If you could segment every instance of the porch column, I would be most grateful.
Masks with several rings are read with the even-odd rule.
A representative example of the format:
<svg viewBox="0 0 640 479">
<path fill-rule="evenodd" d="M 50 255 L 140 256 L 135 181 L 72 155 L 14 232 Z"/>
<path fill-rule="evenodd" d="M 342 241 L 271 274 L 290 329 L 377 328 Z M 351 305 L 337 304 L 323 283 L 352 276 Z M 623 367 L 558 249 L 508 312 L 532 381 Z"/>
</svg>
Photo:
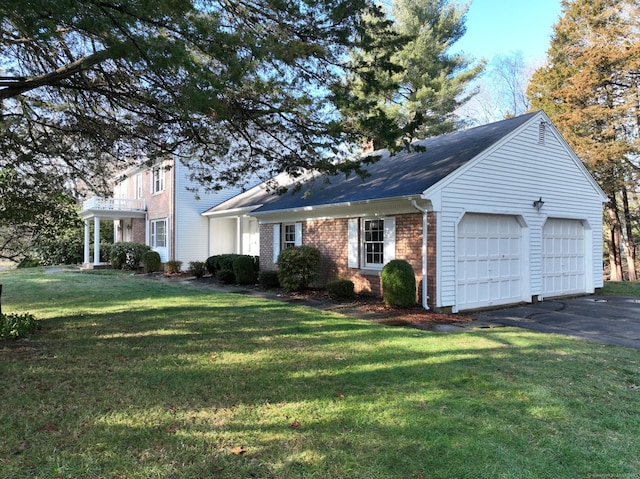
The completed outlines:
<svg viewBox="0 0 640 479">
<path fill-rule="evenodd" d="M 243 217 L 239 215 L 236 219 L 236 254 L 244 254 L 243 249 Z"/>
<path fill-rule="evenodd" d="M 86 264 L 90 263 L 90 224 L 88 219 L 84 219 L 84 263 Z"/>
<path fill-rule="evenodd" d="M 96 265 L 100 264 L 100 217 L 94 217 L 94 260 L 93 264 Z"/>
</svg>

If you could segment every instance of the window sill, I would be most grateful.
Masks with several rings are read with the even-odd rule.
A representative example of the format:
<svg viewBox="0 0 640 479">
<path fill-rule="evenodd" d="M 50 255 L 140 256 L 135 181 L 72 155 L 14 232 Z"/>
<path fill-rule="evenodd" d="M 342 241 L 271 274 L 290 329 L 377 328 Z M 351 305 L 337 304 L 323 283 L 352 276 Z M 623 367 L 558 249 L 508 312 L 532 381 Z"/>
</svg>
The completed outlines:
<svg viewBox="0 0 640 479">
<path fill-rule="evenodd" d="M 365 269 L 360 269 L 358 270 L 358 274 L 365 276 L 381 276 L 382 268 L 378 269 L 370 268 L 363 268 Z"/>
</svg>

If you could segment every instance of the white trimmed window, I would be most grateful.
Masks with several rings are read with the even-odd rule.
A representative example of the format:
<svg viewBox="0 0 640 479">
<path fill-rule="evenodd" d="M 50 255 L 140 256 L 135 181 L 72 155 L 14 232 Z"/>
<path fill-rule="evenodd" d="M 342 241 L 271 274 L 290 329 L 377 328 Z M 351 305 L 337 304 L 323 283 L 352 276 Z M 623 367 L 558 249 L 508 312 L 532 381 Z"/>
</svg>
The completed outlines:
<svg viewBox="0 0 640 479">
<path fill-rule="evenodd" d="M 291 223 L 287 224 L 273 224 L 273 261 L 277 262 L 281 250 L 295 246 L 302 246 L 302 223 Z"/>
<path fill-rule="evenodd" d="M 150 227 L 151 236 L 150 240 L 152 248 L 163 248 L 167 246 L 167 222 L 166 218 L 161 220 L 152 220 Z"/>
<path fill-rule="evenodd" d="M 382 218 L 353 218 L 349 220 L 348 227 L 348 266 L 351 268 L 382 269 L 384 265 L 395 258 L 395 217 L 386 217 Z"/>
<path fill-rule="evenodd" d="M 296 230 L 296 224 L 283 224 L 283 235 L 282 248 L 284 249 L 296 246 L 297 244 L 296 237 L 297 239 Z"/>
<path fill-rule="evenodd" d="M 152 183 L 151 188 L 152 194 L 156 194 L 164 191 L 165 185 L 165 170 L 162 168 L 154 168 L 152 171 Z"/>
<path fill-rule="evenodd" d="M 135 186 L 134 184 L 135 192 L 135 198 L 138 199 L 142 198 L 143 194 L 142 187 L 142 174 L 138 173 L 135 177 Z"/>
</svg>

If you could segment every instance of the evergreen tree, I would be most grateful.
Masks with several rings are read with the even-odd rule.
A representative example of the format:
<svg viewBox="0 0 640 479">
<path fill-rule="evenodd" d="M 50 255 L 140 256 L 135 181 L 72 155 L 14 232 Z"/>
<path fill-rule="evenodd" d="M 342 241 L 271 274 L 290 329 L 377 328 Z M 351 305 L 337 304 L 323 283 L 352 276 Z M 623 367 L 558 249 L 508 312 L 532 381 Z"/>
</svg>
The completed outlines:
<svg viewBox="0 0 640 479">
<path fill-rule="evenodd" d="M 240 182 L 255 172 L 297 172 L 313 166 L 329 172 L 354 166 L 325 160 L 328 154 L 340 151 L 340 145 L 358 140 L 363 133 L 340 117 L 335 104 L 348 101 L 349 89 L 344 87 L 345 74 L 357 79 L 371 65 L 366 62 L 348 62 L 348 50 L 379 51 L 375 69 L 391 69 L 390 57 L 396 37 L 380 9 L 370 0 L 170 0 L 138 1 L 4 0 L 0 5 L 0 125 L 0 168 L 61 176 L 74 182 L 82 181 L 95 191 L 110 191 L 105 179 L 142 156 L 152 162 L 159 155 L 173 154 L 194 166 L 195 175 L 208 187 L 216 188 Z M 368 77 L 367 86 L 375 93 L 383 86 Z"/>
<path fill-rule="evenodd" d="M 474 64 L 472 59 L 462 54 L 451 54 L 447 51 L 465 32 L 465 15 L 468 7 L 449 0 L 394 0 L 390 14 L 394 21 L 393 27 L 400 41 L 407 39 L 398 46 L 390 61 L 399 68 L 385 70 L 375 69 L 369 74 L 377 79 L 373 84 L 385 86 L 377 94 L 368 87 L 366 82 L 352 82 L 358 87 L 353 94 L 364 102 L 368 102 L 368 109 L 358 109 L 359 116 L 342 110 L 361 125 L 369 140 L 373 141 L 374 147 L 389 146 L 390 140 L 388 132 L 393 131 L 395 138 L 404 138 L 406 143 L 414 137 L 428 137 L 451 131 L 459 127 L 454 111 L 470 98 L 465 92 L 469 82 L 478 76 L 484 67 L 484 62 Z M 368 60 L 375 65 L 376 51 L 354 50 L 351 55 L 357 61 Z M 370 126 L 370 117 L 374 114 L 385 119 L 387 123 L 373 123 L 377 130 Z"/>
<path fill-rule="evenodd" d="M 640 87 L 640 9 L 636 0 L 563 0 L 563 15 L 555 27 L 546 65 L 534 73 L 528 92 L 532 108 L 545 110 L 609 196 L 605 217 L 609 230 L 607 239 L 612 280 L 623 280 L 622 251 L 626 253 L 629 279 L 636 280 L 635 230 L 638 226 L 629 204 L 629 192 L 637 192 L 639 165 L 638 159 L 640 114 L 638 91 Z"/>
</svg>

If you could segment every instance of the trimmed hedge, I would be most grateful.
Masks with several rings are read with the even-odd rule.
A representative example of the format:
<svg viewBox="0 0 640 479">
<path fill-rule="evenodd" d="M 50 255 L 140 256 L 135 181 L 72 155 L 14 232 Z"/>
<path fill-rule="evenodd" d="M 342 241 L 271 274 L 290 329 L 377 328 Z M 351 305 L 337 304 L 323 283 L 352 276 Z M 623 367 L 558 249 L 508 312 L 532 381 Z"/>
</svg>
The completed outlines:
<svg viewBox="0 0 640 479">
<path fill-rule="evenodd" d="M 178 260 L 171 260 L 164 263 L 164 272 L 168 274 L 175 274 L 180 273 L 182 266 L 183 262 Z"/>
<path fill-rule="evenodd" d="M 161 271 L 161 258 L 159 253 L 154 251 L 148 251 L 143 254 L 142 259 L 143 264 L 145 273 L 150 273 L 157 272 Z"/>
<path fill-rule="evenodd" d="M 278 272 L 274 270 L 267 270 L 259 273 L 258 281 L 260 285 L 264 288 L 276 288 L 280 287 L 280 284 L 278 276 Z"/>
<path fill-rule="evenodd" d="M 355 297 L 354 286 L 353 281 L 346 279 L 339 279 L 328 282 L 326 286 L 327 291 L 332 297 L 342 299 L 351 299 Z"/>
<path fill-rule="evenodd" d="M 416 283 L 414 270 L 410 264 L 404 260 L 392 260 L 384 266 L 381 275 L 383 298 L 384 303 L 389 306 L 403 308 L 410 307 L 416 304 Z"/>
<path fill-rule="evenodd" d="M 281 286 L 288 291 L 300 291 L 308 288 L 311 283 L 318 278 L 320 267 L 320 253 L 317 248 L 310 246 L 297 246 L 288 248 L 280 252 L 278 263 L 278 275 Z"/>
<path fill-rule="evenodd" d="M 241 255 L 233 259 L 233 270 L 236 282 L 243 285 L 253 284 L 257 283 L 258 271 L 256 268 L 256 263 L 253 256 Z"/>
</svg>

